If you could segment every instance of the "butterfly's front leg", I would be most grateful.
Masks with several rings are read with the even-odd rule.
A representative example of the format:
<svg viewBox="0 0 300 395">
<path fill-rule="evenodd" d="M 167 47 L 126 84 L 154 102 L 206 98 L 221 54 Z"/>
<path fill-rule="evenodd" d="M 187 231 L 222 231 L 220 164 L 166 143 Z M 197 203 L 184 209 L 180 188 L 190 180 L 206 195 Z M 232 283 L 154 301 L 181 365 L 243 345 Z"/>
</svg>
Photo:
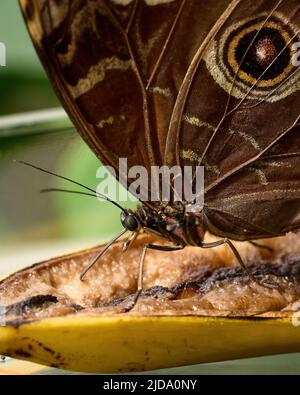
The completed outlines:
<svg viewBox="0 0 300 395">
<path fill-rule="evenodd" d="M 130 306 L 126 307 L 126 312 L 131 311 L 135 306 L 143 290 L 144 265 L 146 254 L 148 249 L 156 250 L 159 251 L 172 252 L 181 250 L 185 247 L 181 245 L 177 246 L 165 246 L 150 244 L 145 244 L 143 248 L 142 254 L 139 263 L 138 274 L 138 278 L 137 291 L 134 296 L 134 298 L 131 303 Z"/>
<path fill-rule="evenodd" d="M 138 232 L 133 232 L 125 241 L 123 245 L 123 247 L 122 251 L 125 252 L 128 250 L 129 246 L 133 243 L 136 238 L 138 234 Z"/>
</svg>

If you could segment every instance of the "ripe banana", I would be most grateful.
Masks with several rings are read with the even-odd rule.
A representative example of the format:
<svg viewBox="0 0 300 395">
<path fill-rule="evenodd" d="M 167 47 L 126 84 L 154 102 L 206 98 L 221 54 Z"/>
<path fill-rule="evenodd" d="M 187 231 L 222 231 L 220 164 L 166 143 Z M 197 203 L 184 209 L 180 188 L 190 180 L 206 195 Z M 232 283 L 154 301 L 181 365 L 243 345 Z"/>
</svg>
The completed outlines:
<svg viewBox="0 0 300 395">
<path fill-rule="evenodd" d="M 77 275 L 99 251 L 100 247 L 47 261 L 14 274 L 0 283 L 0 298 L 3 307 L 2 324 L 0 328 L 0 354 L 68 370 L 100 373 L 141 371 L 258 356 L 300 351 L 300 330 L 298 321 L 300 272 L 296 251 L 300 251 L 296 236 L 267 241 L 275 252 L 261 251 L 245 244 L 239 246 L 257 278 L 272 282 L 278 287 L 266 288 L 252 282 L 234 265 L 234 261 L 226 247 L 209 251 L 193 248 L 174 253 L 154 252 L 148 255 L 144 279 L 145 291 L 132 311 L 126 313 L 124 308 L 135 291 L 138 261 L 143 243 L 151 241 L 148 236 L 140 236 L 126 253 L 122 252 L 123 243 L 116 243 L 99 264 L 87 276 L 86 280 L 81 282 Z"/>
</svg>

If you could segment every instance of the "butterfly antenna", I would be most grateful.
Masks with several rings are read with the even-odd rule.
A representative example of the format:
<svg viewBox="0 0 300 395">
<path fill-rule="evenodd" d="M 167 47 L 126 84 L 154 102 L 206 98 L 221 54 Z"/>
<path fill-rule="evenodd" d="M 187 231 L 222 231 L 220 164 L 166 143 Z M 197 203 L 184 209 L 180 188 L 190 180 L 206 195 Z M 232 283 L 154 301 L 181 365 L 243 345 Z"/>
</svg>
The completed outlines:
<svg viewBox="0 0 300 395">
<path fill-rule="evenodd" d="M 87 273 L 101 258 L 110 247 L 113 244 L 128 231 L 125 228 L 124 230 L 114 237 L 103 249 L 88 266 L 84 269 L 80 275 L 80 279 L 82 282 L 84 278 Z"/>
<path fill-rule="evenodd" d="M 73 190 L 64 189 L 58 188 L 47 188 L 49 189 L 44 189 L 40 190 L 40 193 L 45 193 L 58 192 L 74 194 L 86 196 L 90 196 L 95 198 L 96 197 L 102 198 L 103 197 L 96 192 L 96 194 L 92 193 L 84 192 Z"/>
<path fill-rule="evenodd" d="M 64 176 L 55 173 L 37 166 L 27 162 L 15 160 L 16 163 L 22 164 L 42 172 L 51 175 L 60 179 L 64 180 L 81 187 L 93 193 L 94 195 L 92 196 L 98 197 L 102 199 L 111 203 L 120 209 L 121 211 L 126 212 L 125 209 L 116 202 L 112 200 L 108 197 L 99 193 L 96 191 L 86 186 L 81 183 Z M 46 190 L 43 191 L 46 192 Z"/>
</svg>

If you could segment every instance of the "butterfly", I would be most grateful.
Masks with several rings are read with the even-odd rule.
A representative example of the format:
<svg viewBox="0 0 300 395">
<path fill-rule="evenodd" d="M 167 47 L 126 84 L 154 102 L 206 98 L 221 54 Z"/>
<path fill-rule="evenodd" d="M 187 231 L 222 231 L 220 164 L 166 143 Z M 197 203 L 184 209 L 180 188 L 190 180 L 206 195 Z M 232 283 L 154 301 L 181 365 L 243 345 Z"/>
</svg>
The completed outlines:
<svg viewBox="0 0 300 395">
<path fill-rule="evenodd" d="M 259 239 L 280 236 L 300 228 L 300 74 L 299 66 L 300 10 L 299 0 L 224 0 L 199 2 L 194 0 L 19 0 L 27 26 L 41 60 L 64 107 L 83 138 L 100 160 L 118 171 L 118 158 L 127 158 L 129 166 L 143 166 L 150 171 L 153 166 L 193 166 L 203 166 L 205 171 L 204 206 L 199 212 L 187 212 L 185 201 L 152 202 L 147 195 L 135 212 L 121 208 L 121 220 L 124 230 L 111 241 L 82 275 L 98 260 L 111 244 L 128 231 L 133 232 L 126 245 L 141 231 L 146 231 L 171 242 L 170 246 L 155 244 L 146 244 L 141 255 L 138 296 L 142 289 L 143 266 L 147 250 L 175 251 L 189 245 L 208 249 L 226 243 L 251 278 L 256 280 L 244 263 L 231 240 L 254 242 Z M 207 231 L 221 239 L 212 243 L 205 243 L 204 238 Z"/>
</svg>

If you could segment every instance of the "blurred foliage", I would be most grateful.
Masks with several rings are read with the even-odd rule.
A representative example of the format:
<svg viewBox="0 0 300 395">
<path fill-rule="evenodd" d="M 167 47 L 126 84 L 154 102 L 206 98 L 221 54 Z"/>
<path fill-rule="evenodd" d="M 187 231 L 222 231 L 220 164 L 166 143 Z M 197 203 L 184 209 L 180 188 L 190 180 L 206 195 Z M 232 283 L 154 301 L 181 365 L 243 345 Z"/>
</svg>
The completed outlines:
<svg viewBox="0 0 300 395">
<path fill-rule="evenodd" d="M 32 74 L 22 74 L 15 71 L 2 73 L 2 70 L 0 69 L 1 104 L 0 109 L 0 115 L 23 112 L 42 109 L 59 105 L 58 101 L 46 77 Z"/>
<path fill-rule="evenodd" d="M 19 112 L 28 111 L 35 109 L 45 108 L 58 105 L 58 101 L 52 89 L 49 84 L 45 73 L 37 57 L 26 28 L 23 19 L 17 0 L 0 0 L 0 42 L 4 43 L 6 47 L 7 66 L 0 68 L 0 95 L 1 100 L 0 115 Z"/>
<path fill-rule="evenodd" d="M 99 161 L 81 139 L 74 130 L 50 133 L 44 130 L 38 135 L 32 135 L 28 129 L 27 134 L 21 137 L 0 133 L 0 164 L 1 168 L 0 179 L 1 192 L 0 197 L 0 245 L 5 246 L 9 243 L 44 241 L 62 238 L 86 238 L 103 240 L 110 237 L 120 229 L 119 210 L 110 204 L 88 197 L 58 193 L 43 195 L 38 194 L 40 189 L 57 186 L 70 189 L 70 185 L 47 175 L 14 163 L 13 159 L 25 160 L 77 180 L 93 188 L 97 188 L 96 172 L 100 165 Z M 7 67 L 0 67 L 0 116 L 61 106 L 60 105 L 35 52 L 24 23 L 17 0 L 0 0 L 0 42 L 5 43 L 7 50 Z M 131 203 L 130 207 L 136 206 Z"/>
</svg>

